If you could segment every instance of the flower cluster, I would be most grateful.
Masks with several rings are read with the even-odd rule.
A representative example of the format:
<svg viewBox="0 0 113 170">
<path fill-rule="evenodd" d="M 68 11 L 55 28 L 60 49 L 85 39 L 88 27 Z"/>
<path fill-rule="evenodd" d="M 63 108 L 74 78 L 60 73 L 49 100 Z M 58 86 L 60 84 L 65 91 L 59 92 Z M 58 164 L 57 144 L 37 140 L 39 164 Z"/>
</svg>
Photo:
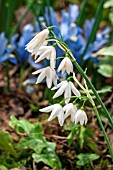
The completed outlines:
<svg viewBox="0 0 113 170">
<path fill-rule="evenodd" d="M 64 121 L 70 114 L 71 116 L 71 121 L 76 123 L 74 124 L 77 124 L 79 121 L 81 125 L 88 123 L 87 122 L 87 116 L 85 112 L 83 111 L 83 107 L 80 108 L 82 109 L 77 110 L 77 107 L 75 106 L 75 102 L 71 103 L 70 102 L 72 96 L 72 92 L 77 98 L 80 98 L 81 96 L 80 92 L 78 90 L 75 86 L 73 82 L 70 81 L 70 77 L 66 80 L 62 81 L 58 84 L 57 85 L 57 80 L 59 79 L 56 72 L 56 51 L 54 45 L 48 45 L 49 37 L 48 38 L 49 33 L 49 29 L 47 28 L 46 28 L 35 36 L 26 46 L 26 50 L 32 53 L 30 54 L 35 56 L 35 61 L 36 63 L 41 61 L 42 60 L 46 59 L 45 58 L 50 61 L 50 66 L 40 69 L 32 73 L 35 74 L 39 74 L 36 83 L 40 83 L 41 82 L 46 78 L 47 87 L 50 88 L 52 87 L 52 84 L 54 84 L 54 87 L 50 90 L 56 90 L 58 91 L 54 94 L 53 99 L 57 98 L 58 97 L 64 93 L 64 99 L 65 105 L 63 108 L 62 103 L 62 102 L 40 109 L 41 112 L 51 112 L 51 114 L 49 118 L 48 117 L 48 121 L 50 121 L 56 117 L 58 117 L 58 119 L 60 126 L 63 126 Z M 66 54 L 65 56 L 60 63 L 57 71 L 59 72 L 61 71 L 62 73 L 66 72 L 69 76 L 71 72 L 72 74 L 73 72 L 73 65 L 71 60 Z M 57 44 L 57 39 L 56 42 Z"/>
</svg>

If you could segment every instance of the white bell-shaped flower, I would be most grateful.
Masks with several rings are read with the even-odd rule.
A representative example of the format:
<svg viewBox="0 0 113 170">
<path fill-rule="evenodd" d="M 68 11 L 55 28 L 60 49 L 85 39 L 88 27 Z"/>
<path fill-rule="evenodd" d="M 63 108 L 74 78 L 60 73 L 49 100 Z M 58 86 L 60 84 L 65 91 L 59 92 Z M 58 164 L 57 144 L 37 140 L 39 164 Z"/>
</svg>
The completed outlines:
<svg viewBox="0 0 113 170">
<path fill-rule="evenodd" d="M 40 47 L 41 47 L 49 33 L 49 30 L 47 29 L 45 29 L 39 33 L 27 44 L 25 49 L 31 53 L 33 54 L 31 55 L 35 55 L 38 51 Z"/>
<path fill-rule="evenodd" d="M 62 71 L 62 74 L 66 71 L 69 75 L 72 71 L 73 73 L 73 65 L 71 61 L 68 57 L 65 57 L 61 62 L 58 68 L 58 72 Z"/>
<path fill-rule="evenodd" d="M 75 123 L 76 125 L 79 121 L 81 125 L 86 124 L 88 120 L 87 116 L 85 112 L 83 110 L 80 109 L 76 112 L 75 117 Z"/>
<path fill-rule="evenodd" d="M 62 106 L 59 104 L 55 104 L 41 109 L 38 111 L 45 112 L 51 112 L 51 114 L 49 118 L 48 117 L 48 121 L 51 121 L 52 120 L 56 117 L 58 117 L 58 119 L 60 126 L 63 126 L 64 120 L 64 112 Z"/>
<path fill-rule="evenodd" d="M 71 81 L 68 82 L 66 79 L 65 81 L 63 81 L 56 86 L 51 89 L 52 90 L 58 89 L 58 90 L 53 97 L 53 98 L 57 98 L 58 97 L 64 93 L 65 102 L 66 104 L 69 103 L 69 102 L 71 98 L 71 91 L 75 94 L 73 95 L 80 96 L 81 96 L 80 93 Z"/>
<path fill-rule="evenodd" d="M 50 60 L 50 64 L 51 68 L 53 68 L 54 70 L 56 63 L 56 51 L 54 47 L 52 46 L 41 46 L 36 54 L 35 58 L 36 57 L 37 59 L 37 56 L 39 56 L 37 60 L 35 62 L 35 63 L 39 62 L 45 58 L 49 60 Z"/>
<path fill-rule="evenodd" d="M 51 88 L 52 84 L 52 81 L 55 86 L 57 85 L 57 79 L 58 79 L 55 69 L 52 69 L 49 65 L 49 67 L 44 68 L 36 71 L 31 74 L 39 74 L 40 72 L 40 75 L 38 76 L 36 84 L 40 83 L 40 81 L 41 83 L 43 79 L 46 78 L 46 81 L 48 88 Z"/>
<path fill-rule="evenodd" d="M 64 117 L 65 120 L 70 114 L 71 116 L 71 120 L 73 123 L 75 119 L 75 115 L 77 111 L 77 107 L 71 103 L 69 103 L 63 107 L 63 111 L 65 112 Z"/>
</svg>

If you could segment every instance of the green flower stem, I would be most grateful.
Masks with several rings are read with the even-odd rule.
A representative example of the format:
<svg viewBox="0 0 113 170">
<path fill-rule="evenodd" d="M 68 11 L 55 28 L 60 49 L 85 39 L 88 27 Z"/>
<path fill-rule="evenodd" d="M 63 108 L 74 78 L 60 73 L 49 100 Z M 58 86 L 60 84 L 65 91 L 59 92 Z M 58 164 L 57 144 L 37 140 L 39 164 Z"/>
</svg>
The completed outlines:
<svg viewBox="0 0 113 170">
<path fill-rule="evenodd" d="M 87 1 L 88 0 L 83 0 L 80 11 L 79 15 L 77 19 L 77 25 L 82 26 L 84 18 L 84 13 Z"/>
<path fill-rule="evenodd" d="M 97 99 L 105 113 L 107 118 L 108 118 L 109 121 L 113 129 L 113 121 L 111 117 L 110 116 L 110 115 L 105 106 L 97 92 L 95 88 L 87 76 L 79 65 L 75 60 L 74 62 L 73 62 L 77 69 L 81 74 L 84 78 L 89 86 L 92 90 Z"/>
<path fill-rule="evenodd" d="M 100 0 L 99 3 L 95 16 L 95 21 L 93 25 L 93 27 L 90 34 L 89 38 L 84 51 L 83 56 L 84 56 L 88 48 L 90 43 L 93 43 L 94 39 L 95 39 L 96 33 L 98 29 L 100 23 L 101 17 L 102 15 L 103 5 L 105 1 L 106 0 Z"/>
<path fill-rule="evenodd" d="M 36 0 L 32 0 L 30 4 L 29 4 L 27 8 L 21 17 L 19 21 L 15 26 L 12 31 L 10 35 L 10 39 L 14 33 L 15 34 L 18 28 L 25 17 L 27 13 L 32 6 L 33 4 Z"/>
<path fill-rule="evenodd" d="M 110 142 L 106 133 L 103 125 L 100 117 L 97 109 L 96 106 L 93 106 L 95 112 L 98 120 L 101 128 L 103 132 L 105 140 L 106 140 L 107 144 L 108 147 L 111 155 L 112 160 L 113 162 L 113 151 L 111 147 Z"/>
</svg>

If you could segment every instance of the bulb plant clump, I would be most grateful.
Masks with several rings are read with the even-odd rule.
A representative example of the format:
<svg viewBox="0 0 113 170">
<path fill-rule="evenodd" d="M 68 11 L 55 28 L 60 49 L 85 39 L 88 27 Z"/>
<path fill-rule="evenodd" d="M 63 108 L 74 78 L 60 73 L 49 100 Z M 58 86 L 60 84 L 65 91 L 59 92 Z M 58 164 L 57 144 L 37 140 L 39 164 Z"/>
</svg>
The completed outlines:
<svg viewBox="0 0 113 170">
<path fill-rule="evenodd" d="M 88 88 L 88 86 L 90 87 L 97 100 L 102 107 L 112 127 L 113 127 L 113 122 L 107 110 L 97 92 L 87 76 L 85 71 L 83 71 L 79 64 L 76 61 L 71 51 L 68 47 L 63 41 L 61 33 L 61 38 L 57 37 L 55 33 L 54 33 L 52 29 L 57 27 L 51 26 L 50 27 L 46 28 L 35 36 L 26 46 L 26 50 L 35 56 L 36 63 L 46 58 L 46 59 L 50 61 L 50 66 L 40 69 L 32 73 L 34 74 L 38 74 L 38 77 L 36 83 L 40 83 L 41 82 L 46 78 L 47 87 L 51 89 L 52 90 L 57 90 L 53 97 L 53 99 L 57 98 L 63 94 L 64 95 L 64 99 L 59 103 L 54 104 L 41 109 L 39 110 L 42 112 L 51 112 L 50 116 L 47 121 L 52 121 L 56 116 L 61 127 L 62 126 L 63 126 L 65 119 L 69 116 L 71 116 L 71 121 L 76 123 L 74 124 L 80 123 L 80 125 L 86 125 L 88 120 L 87 114 L 85 113 L 84 108 L 86 101 L 89 101 L 92 105 L 96 114 L 99 123 L 102 130 L 109 149 L 112 158 L 113 160 L 113 152 L 108 138 L 106 133 L 96 106 L 94 101 Z M 74 70 L 74 65 L 76 68 L 80 73 L 83 77 L 84 81 L 84 86 L 78 81 L 75 75 Z M 57 46 L 62 50 L 64 51 L 65 55 L 62 57 L 58 57 L 56 59 L 56 51 L 55 47 Z M 57 82 L 59 78 L 57 72 L 61 72 L 62 74 L 66 72 L 67 74 L 67 78 L 59 83 L 57 83 Z M 79 90 L 78 90 L 74 84 L 74 80 L 77 83 L 84 92 L 85 95 L 82 95 Z M 56 60 L 60 59 L 62 58 L 62 60 L 59 64 L 57 71 L 56 69 Z M 82 101 L 82 105 L 78 110 L 77 105 L 77 100 Z M 49 45 L 49 42 L 51 42 L 51 45 Z M 54 87 L 51 86 L 54 85 Z"/>
</svg>

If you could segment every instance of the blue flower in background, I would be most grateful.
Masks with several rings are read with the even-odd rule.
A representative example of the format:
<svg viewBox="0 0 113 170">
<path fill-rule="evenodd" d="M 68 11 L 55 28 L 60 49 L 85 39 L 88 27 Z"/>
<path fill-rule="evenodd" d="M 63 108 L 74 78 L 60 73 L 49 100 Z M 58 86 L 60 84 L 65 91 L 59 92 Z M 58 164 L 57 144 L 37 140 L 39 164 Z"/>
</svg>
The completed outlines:
<svg viewBox="0 0 113 170">
<path fill-rule="evenodd" d="M 98 63 L 98 59 L 97 58 L 93 56 L 93 52 L 94 53 L 101 49 L 103 46 L 104 45 L 107 43 L 107 39 L 106 35 L 110 32 L 110 28 L 108 27 L 107 27 L 101 32 L 97 33 L 95 40 L 93 43 L 94 44 L 90 44 L 88 49 L 83 59 L 84 60 L 86 60 L 90 58 L 93 62 Z"/>
<path fill-rule="evenodd" d="M 5 38 L 5 33 L 1 33 L 0 36 L 0 64 L 4 63 L 7 59 L 8 60 L 13 63 L 15 64 L 16 62 L 14 54 L 13 56 L 12 53 L 14 49 L 14 47 L 13 49 L 11 45 L 8 45 L 8 41 L 6 37 Z M 13 40 L 12 41 L 13 43 Z"/>
<path fill-rule="evenodd" d="M 88 40 L 92 29 L 93 27 L 94 21 L 95 21 L 93 17 L 91 20 L 89 20 L 87 19 L 84 24 L 84 33 L 86 40 Z"/>
<path fill-rule="evenodd" d="M 25 65 L 27 60 L 30 55 L 29 52 L 28 53 L 25 49 L 25 45 L 34 37 L 34 29 L 32 25 L 30 24 L 28 24 L 24 27 L 23 32 L 20 38 L 18 43 L 17 44 L 17 50 L 19 57 L 19 59 L 23 66 L 24 65 Z"/>
</svg>

